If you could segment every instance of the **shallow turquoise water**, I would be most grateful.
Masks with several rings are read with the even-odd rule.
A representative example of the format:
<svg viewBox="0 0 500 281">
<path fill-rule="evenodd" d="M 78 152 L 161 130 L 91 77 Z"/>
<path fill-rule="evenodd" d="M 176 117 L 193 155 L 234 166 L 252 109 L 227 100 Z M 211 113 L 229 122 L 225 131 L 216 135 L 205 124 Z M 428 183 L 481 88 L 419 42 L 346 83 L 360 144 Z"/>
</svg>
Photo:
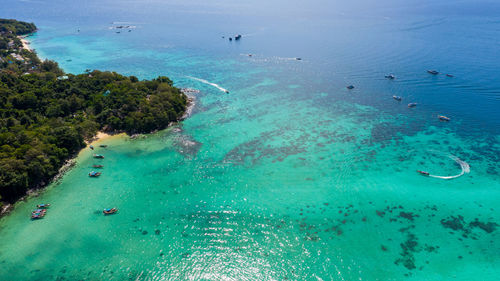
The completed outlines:
<svg viewBox="0 0 500 281">
<path fill-rule="evenodd" d="M 341 15 L 351 7 L 301 7 L 311 15 L 289 7 L 276 19 L 261 7 L 240 6 L 224 0 L 217 5 L 151 3 L 138 10 L 113 1 L 77 3 L 67 8 L 56 1 L 46 11 L 16 3 L 0 15 L 35 21 L 42 28 L 31 40 L 41 56 L 57 60 L 66 71 L 79 73 L 87 69 L 107 69 L 144 78 L 168 74 L 178 86 L 199 88 L 194 114 L 177 126 L 140 139 L 116 138 L 105 141 L 109 148 L 97 148 L 107 158 L 95 161 L 88 149 L 81 152 L 77 166 L 39 197 L 18 203 L 14 212 L 0 221 L 0 275 L 2 280 L 64 279 L 69 280 L 356 280 L 497 280 L 500 266 L 498 200 L 500 196 L 498 169 L 500 146 L 498 100 L 499 82 L 494 79 L 500 68 L 494 57 L 499 20 L 487 12 L 470 9 L 466 16 L 440 2 L 434 6 L 399 6 L 361 11 L 350 17 Z M 459 174 L 462 168 L 448 156 L 454 155 L 470 164 L 470 172 L 452 181 L 420 176 L 414 171 L 418 169 L 445 176 Z M 53 204 L 43 220 L 30 222 L 29 213 L 41 201 Z M 118 34 L 109 29 L 113 20 L 130 22 L 138 28 Z M 95 179 L 85 176 L 97 162 L 104 164 L 102 177 Z M 455 74 L 454 79 L 424 73 L 430 67 Z M 231 44 L 220 36 L 235 33 L 245 34 L 241 42 Z M 190 77 L 202 78 L 229 90 L 230 95 Z M 102 208 L 118 207 L 119 214 L 103 217 Z M 436 121 L 438 113 L 453 117 L 450 123 Z M 392 71 L 398 78 L 391 82 L 382 77 Z M 412 100 L 420 104 L 411 110 L 405 105 Z M 403 96 L 401 104 L 390 98 L 395 94 Z M 357 86 L 352 92 L 344 88 L 349 83 Z M 461 9 L 471 8 L 464 2 Z"/>
</svg>

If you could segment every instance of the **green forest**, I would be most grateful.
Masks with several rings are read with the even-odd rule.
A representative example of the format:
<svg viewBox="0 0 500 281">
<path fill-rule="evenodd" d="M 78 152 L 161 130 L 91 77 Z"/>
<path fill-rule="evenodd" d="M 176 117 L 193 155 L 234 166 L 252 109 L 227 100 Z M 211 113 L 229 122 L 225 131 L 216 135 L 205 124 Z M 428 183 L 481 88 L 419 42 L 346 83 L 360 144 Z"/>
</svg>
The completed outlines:
<svg viewBox="0 0 500 281">
<path fill-rule="evenodd" d="M 41 187 L 45 185 L 54 177 L 65 162 L 85 146 L 84 140 L 90 140 L 99 130 L 107 132 L 146 133 L 167 127 L 170 122 L 178 121 L 183 114 L 187 104 L 187 98 L 179 89 L 175 88 L 169 78 L 162 76 L 155 79 L 139 81 L 137 77 L 132 76 L 128 77 L 115 73 L 95 70 L 76 75 L 63 73 L 56 62 L 48 60 L 41 62 L 33 51 L 22 49 L 22 45 L 17 36 L 28 34 L 36 31 L 36 25 L 17 21 L 0 19 L 0 195 L 4 201 L 13 202 L 25 194 L 28 189 Z"/>
</svg>

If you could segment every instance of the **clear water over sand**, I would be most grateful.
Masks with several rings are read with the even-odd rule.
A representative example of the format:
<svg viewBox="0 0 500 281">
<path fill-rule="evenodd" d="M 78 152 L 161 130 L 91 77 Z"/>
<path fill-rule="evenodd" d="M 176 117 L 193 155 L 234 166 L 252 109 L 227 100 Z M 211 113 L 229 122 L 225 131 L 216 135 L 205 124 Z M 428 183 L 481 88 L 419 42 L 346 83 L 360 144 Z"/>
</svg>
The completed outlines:
<svg viewBox="0 0 500 281">
<path fill-rule="evenodd" d="M 56 1 L 52 4 L 12 3 L 0 16 L 35 21 L 41 30 L 30 40 L 41 56 L 57 60 L 66 71 L 80 73 L 88 69 L 112 70 L 144 79 L 166 74 L 180 87 L 199 88 L 194 115 L 175 127 L 138 139 L 116 137 L 102 141 L 109 147 L 95 149 L 106 157 L 102 160 L 91 159 L 91 150 L 82 150 L 76 167 L 40 196 L 18 204 L 14 212 L 0 221 L 0 279 L 5 280 L 106 280 L 478 280 L 497 280 L 500 273 L 499 208 L 500 191 L 498 162 L 500 153 L 499 66 L 495 56 L 500 21 L 493 11 L 499 7 L 464 2 L 448 7 L 446 2 L 372 7 L 369 1 L 363 9 L 316 2 L 307 7 L 265 3 L 245 5 L 224 1 L 212 5 L 195 3 L 165 4 L 158 2 L 91 1 L 85 4 Z M 449 156 L 456 156 L 470 165 L 470 172 L 450 181 L 417 175 L 416 169 L 442 176 L 459 175 L 463 168 Z M 42 201 L 53 204 L 44 220 L 29 221 L 30 211 Z M 102 177 L 90 178 L 86 175 L 97 162 L 104 165 Z M 118 207 L 118 215 L 102 216 L 102 208 Z M 229 43 L 226 36 L 243 33 L 242 41 Z M 133 31 L 108 29 L 117 25 L 134 25 Z M 455 76 L 429 75 L 426 69 L 435 69 Z M 203 79 L 230 91 L 228 95 L 218 88 L 189 77 Z M 438 113 L 451 117 L 451 122 L 439 122 Z M 395 81 L 383 78 L 387 73 L 395 73 Z M 402 103 L 392 99 L 392 94 L 404 97 Z M 408 102 L 418 102 L 417 108 L 407 108 Z M 344 87 L 351 84 L 357 88 L 349 91 Z"/>
</svg>

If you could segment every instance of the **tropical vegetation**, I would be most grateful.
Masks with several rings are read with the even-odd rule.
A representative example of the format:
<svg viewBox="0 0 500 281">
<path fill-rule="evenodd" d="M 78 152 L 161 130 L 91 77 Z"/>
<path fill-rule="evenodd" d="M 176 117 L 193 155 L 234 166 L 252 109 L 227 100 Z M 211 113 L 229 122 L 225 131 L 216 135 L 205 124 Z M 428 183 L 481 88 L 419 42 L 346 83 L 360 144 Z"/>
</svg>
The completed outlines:
<svg viewBox="0 0 500 281">
<path fill-rule="evenodd" d="M 56 62 L 48 60 L 40 61 L 35 52 L 23 49 L 18 37 L 35 31 L 37 27 L 31 23 L 0 19 L 0 195 L 4 201 L 12 202 L 24 195 L 28 189 L 44 186 L 54 177 L 65 162 L 85 146 L 85 140 L 91 139 L 99 130 L 109 132 L 146 133 L 167 127 L 169 123 L 179 120 L 186 108 L 187 98 L 179 89 L 175 88 L 169 78 L 162 76 L 155 79 L 141 81 L 135 76 L 127 77 L 114 72 L 90 71 L 77 75 L 64 73 Z"/>
</svg>

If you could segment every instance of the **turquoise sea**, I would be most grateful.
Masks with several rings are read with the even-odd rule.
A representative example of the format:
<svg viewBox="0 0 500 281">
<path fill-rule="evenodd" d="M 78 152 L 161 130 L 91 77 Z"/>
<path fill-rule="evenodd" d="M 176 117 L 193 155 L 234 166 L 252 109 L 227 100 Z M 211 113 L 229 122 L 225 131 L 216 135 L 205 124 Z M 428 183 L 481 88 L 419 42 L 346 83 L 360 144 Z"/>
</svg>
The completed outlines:
<svg viewBox="0 0 500 281">
<path fill-rule="evenodd" d="M 88 69 L 110 70 L 148 80 L 162 74 L 170 77 L 178 87 L 198 88 L 195 107 L 190 118 L 168 129 L 136 139 L 120 136 L 100 141 L 109 147 L 96 149 L 106 159 L 94 160 L 88 147 L 79 154 L 76 166 L 39 196 L 18 203 L 11 214 L 0 219 L 0 280 L 486 280 L 499 280 L 500 270 L 500 79 L 500 4 L 494 1 L 394 1 L 261 1 L 176 1 L 102 0 L 74 1 L 1 0 L 0 17 L 35 22 L 40 30 L 28 39 L 41 57 L 55 60 L 68 72 L 81 73 Z M 29 215 L 38 203 L 52 203 L 44 220 L 30 221 Z M 88 178 L 92 164 L 104 164 L 101 178 Z M 118 207 L 116 215 L 103 216 L 102 208 Z M 432 176 L 457 177 L 450 179 L 419 175 L 416 170 L 428 171 Z M 451 122 L 438 121 L 438 114 L 450 117 Z M 243 35 L 240 41 L 227 40 L 237 34 Z M 438 75 L 427 74 L 428 68 L 442 72 Z M 394 72 L 394 81 L 383 77 Z M 409 102 L 417 102 L 417 107 L 407 108 Z M 391 96 L 402 96 L 400 103 Z"/>
</svg>

